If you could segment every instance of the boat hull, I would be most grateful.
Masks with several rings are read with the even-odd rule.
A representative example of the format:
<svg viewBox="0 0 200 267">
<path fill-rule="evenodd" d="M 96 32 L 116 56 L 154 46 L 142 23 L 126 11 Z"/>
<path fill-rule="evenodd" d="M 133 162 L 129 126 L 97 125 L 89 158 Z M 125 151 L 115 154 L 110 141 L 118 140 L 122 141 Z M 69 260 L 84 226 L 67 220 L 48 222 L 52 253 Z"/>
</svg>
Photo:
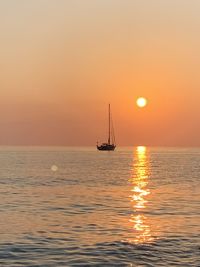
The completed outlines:
<svg viewBox="0 0 200 267">
<path fill-rule="evenodd" d="M 107 144 L 108 145 L 104 145 L 98 146 L 97 144 L 97 149 L 101 151 L 114 151 L 116 146 L 115 145 L 111 145 Z"/>
</svg>

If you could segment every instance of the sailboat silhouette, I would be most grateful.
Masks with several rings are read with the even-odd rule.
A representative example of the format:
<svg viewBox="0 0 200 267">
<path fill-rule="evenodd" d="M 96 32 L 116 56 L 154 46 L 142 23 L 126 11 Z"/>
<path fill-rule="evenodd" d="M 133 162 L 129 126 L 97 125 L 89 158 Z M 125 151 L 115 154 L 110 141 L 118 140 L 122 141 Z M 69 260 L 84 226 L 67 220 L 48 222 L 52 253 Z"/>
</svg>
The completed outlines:
<svg viewBox="0 0 200 267">
<path fill-rule="evenodd" d="M 97 141 L 97 149 L 103 151 L 114 151 L 116 146 L 115 141 L 114 129 L 112 121 L 110 108 L 110 104 L 109 103 L 108 112 L 108 119 L 109 117 L 108 122 L 109 122 L 108 127 L 108 141 L 107 143 L 103 143 L 99 146 Z"/>
</svg>

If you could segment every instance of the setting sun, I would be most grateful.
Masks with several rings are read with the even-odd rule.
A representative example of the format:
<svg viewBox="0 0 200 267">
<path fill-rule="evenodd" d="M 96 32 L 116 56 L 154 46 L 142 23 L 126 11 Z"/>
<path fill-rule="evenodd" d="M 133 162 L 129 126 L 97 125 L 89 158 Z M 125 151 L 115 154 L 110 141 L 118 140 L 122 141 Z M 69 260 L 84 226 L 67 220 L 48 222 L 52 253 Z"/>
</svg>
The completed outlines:
<svg viewBox="0 0 200 267">
<path fill-rule="evenodd" d="M 147 99 L 143 97 L 139 97 L 141 98 L 138 98 L 136 102 L 138 107 L 142 108 L 146 106 L 147 104 Z"/>
</svg>

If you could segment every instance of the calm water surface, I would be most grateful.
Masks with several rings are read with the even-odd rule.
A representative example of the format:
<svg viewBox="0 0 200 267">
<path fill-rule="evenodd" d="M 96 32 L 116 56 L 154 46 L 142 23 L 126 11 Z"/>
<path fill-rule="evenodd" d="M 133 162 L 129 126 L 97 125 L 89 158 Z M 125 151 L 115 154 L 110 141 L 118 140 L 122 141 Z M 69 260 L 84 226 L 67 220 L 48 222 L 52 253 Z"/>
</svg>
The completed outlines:
<svg viewBox="0 0 200 267">
<path fill-rule="evenodd" d="M 169 149 L 137 147 L 138 148 L 122 148 L 112 152 L 105 152 L 97 151 L 93 148 L 0 148 L 0 154 L 1 169 L 0 176 L 0 266 L 141 266 L 200 266 L 200 149 Z"/>
</svg>

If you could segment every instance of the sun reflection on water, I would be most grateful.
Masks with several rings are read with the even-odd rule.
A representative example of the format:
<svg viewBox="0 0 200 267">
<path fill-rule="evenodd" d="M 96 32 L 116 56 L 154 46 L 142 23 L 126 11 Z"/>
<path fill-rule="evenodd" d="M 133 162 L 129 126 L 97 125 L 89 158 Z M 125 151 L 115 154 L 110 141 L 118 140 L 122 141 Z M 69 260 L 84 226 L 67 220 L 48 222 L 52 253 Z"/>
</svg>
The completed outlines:
<svg viewBox="0 0 200 267">
<path fill-rule="evenodd" d="M 140 244 L 145 243 L 153 242 L 153 238 L 151 234 L 151 230 L 146 216 L 144 214 L 148 204 L 148 196 L 151 192 L 148 188 L 150 170 L 148 154 L 147 148 L 143 146 L 138 146 L 134 152 L 134 158 L 132 174 L 130 179 L 128 180 L 131 185 L 131 192 L 130 199 L 133 210 L 133 213 L 129 221 L 134 232 L 134 237 L 129 240 L 132 243 Z"/>
</svg>

